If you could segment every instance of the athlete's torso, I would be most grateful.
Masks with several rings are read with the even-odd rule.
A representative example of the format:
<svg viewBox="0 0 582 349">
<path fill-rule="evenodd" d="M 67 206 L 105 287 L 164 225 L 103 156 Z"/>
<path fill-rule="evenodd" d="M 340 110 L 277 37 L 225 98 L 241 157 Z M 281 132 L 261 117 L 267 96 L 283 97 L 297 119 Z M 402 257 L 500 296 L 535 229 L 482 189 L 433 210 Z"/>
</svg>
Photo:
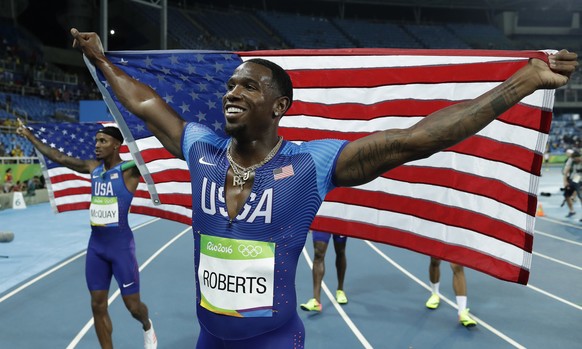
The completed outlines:
<svg viewBox="0 0 582 349">
<path fill-rule="evenodd" d="M 300 146 L 285 141 L 279 151 L 268 163 L 257 169 L 250 196 L 236 217 L 231 220 L 227 213 L 224 191 L 226 176 L 229 166 L 225 153 L 229 140 L 220 138 L 204 127 L 190 123 L 186 128 L 183 141 L 183 152 L 191 173 L 193 206 L 192 213 L 195 248 L 195 261 L 198 317 L 202 326 L 215 336 L 227 339 L 249 338 L 276 328 L 296 314 L 295 273 L 298 259 L 305 242 L 309 227 L 326 194 L 334 187 L 331 179 L 337 157 L 346 142 L 331 140 L 304 143 Z"/>
<path fill-rule="evenodd" d="M 581 183 L 582 181 L 582 163 L 574 161 L 574 159 L 573 158 L 569 158 L 564 166 L 564 169 L 569 169 L 569 172 L 567 174 L 569 180 L 577 184 Z"/>
<path fill-rule="evenodd" d="M 91 181 L 92 185 L 90 215 L 92 235 L 105 236 L 112 238 L 132 237 L 132 232 L 128 223 L 128 215 L 132 199 L 134 195 L 128 190 L 124 181 L 122 169 L 123 162 L 104 172 L 103 163 L 93 170 L 91 174 Z"/>
</svg>

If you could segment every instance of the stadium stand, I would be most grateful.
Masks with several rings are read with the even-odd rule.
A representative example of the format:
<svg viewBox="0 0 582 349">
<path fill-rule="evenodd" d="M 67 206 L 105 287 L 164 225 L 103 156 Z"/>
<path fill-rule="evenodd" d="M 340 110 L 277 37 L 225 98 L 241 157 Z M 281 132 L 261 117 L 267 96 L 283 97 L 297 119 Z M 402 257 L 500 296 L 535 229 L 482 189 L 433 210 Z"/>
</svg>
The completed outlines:
<svg viewBox="0 0 582 349">
<path fill-rule="evenodd" d="M 334 25 L 334 23 L 327 18 L 315 16 L 309 16 L 268 11 L 259 11 L 257 15 L 279 34 L 289 46 L 297 48 L 347 48 L 356 47 L 356 44 Z"/>
<path fill-rule="evenodd" d="M 375 11 L 364 13 L 349 11 L 354 1 L 322 2 L 301 2 L 286 8 L 283 2 L 245 1 L 243 8 L 239 2 L 226 0 L 186 2 L 169 0 L 168 17 L 167 21 L 169 48 L 217 50 L 245 50 L 291 48 L 348 48 L 359 47 L 487 49 L 539 49 L 564 47 L 581 53 L 582 46 L 582 30 L 571 15 L 577 12 L 579 17 L 582 9 L 562 9 L 532 8 L 532 4 L 516 1 L 514 5 L 496 1 L 489 1 L 476 5 L 472 2 L 454 1 L 456 5 L 431 15 L 440 2 L 418 1 L 410 6 L 409 16 L 399 16 L 407 6 L 400 1 L 385 1 L 386 5 L 378 4 Z M 12 137 L 16 118 L 20 117 L 32 122 L 47 122 L 79 120 L 79 99 L 101 99 L 84 68 L 70 72 L 67 67 L 47 60 L 40 33 L 33 33 L 31 28 L 25 28 L 12 18 L 0 18 L 0 141 L 8 154 L 17 144 L 29 156 L 31 147 L 17 137 Z M 160 14 L 159 9 L 129 0 L 113 1 L 110 16 L 117 24 L 122 17 L 123 28 L 134 27 L 131 36 L 136 40 L 122 40 L 111 36 L 112 44 L 122 45 L 122 49 L 155 49 L 159 38 Z M 582 79 L 580 74 L 575 74 L 569 87 L 556 90 L 555 117 L 549 139 L 549 151 L 558 152 L 576 145 L 582 126 L 579 116 L 582 107 Z M 469 20 L 465 14 L 467 8 L 473 13 L 481 11 L 483 20 Z M 503 29 L 501 25 L 504 19 L 517 27 Z M 392 15 L 392 18 L 382 18 L 381 14 Z M 135 36 L 135 30 L 141 31 L 143 35 Z M 441 21 L 434 21 L 439 16 L 445 18 Z M 398 7 L 390 7 L 391 3 L 398 3 Z M 125 16 L 129 11 L 133 16 Z"/>
<path fill-rule="evenodd" d="M 479 49 L 494 49 L 507 50 L 516 49 L 516 45 L 510 40 L 497 28 L 489 24 L 471 23 L 449 23 L 445 26 L 450 29 L 453 33 L 472 48 Z"/>
<path fill-rule="evenodd" d="M 375 21 L 362 19 L 358 20 L 354 19 L 334 19 L 333 21 L 339 27 L 360 47 L 375 47 L 380 48 L 384 47 L 401 48 L 423 48 L 423 45 L 412 35 L 411 35 L 398 24 L 381 21 Z"/>
<path fill-rule="evenodd" d="M 224 39 L 230 43 L 227 47 L 250 50 L 265 49 L 273 49 L 282 47 L 282 42 L 274 37 L 272 32 L 266 25 L 250 12 L 238 10 L 220 11 L 209 9 L 200 9 L 196 11 L 188 11 L 187 13 L 195 22 L 199 23 L 207 29 L 209 33 L 215 37 Z"/>
<path fill-rule="evenodd" d="M 468 44 L 464 42 L 445 27 L 441 25 L 405 24 L 404 28 L 420 41 L 425 48 L 434 49 L 441 49 L 445 48 L 458 49 L 467 49 L 471 48 Z"/>
</svg>

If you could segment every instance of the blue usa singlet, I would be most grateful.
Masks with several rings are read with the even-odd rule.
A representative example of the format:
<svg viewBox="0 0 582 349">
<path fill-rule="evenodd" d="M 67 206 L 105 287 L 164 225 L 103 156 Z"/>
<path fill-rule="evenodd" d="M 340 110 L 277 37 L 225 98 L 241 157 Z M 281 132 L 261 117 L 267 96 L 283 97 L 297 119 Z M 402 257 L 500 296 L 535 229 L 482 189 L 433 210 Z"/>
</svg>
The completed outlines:
<svg viewBox="0 0 582 349">
<path fill-rule="evenodd" d="M 122 294 L 125 295 L 139 292 L 139 270 L 135 255 L 135 246 L 133 233 L 128 223 L 128 215 L 133 195 L 127 188 L 124 180 L 122 167 L 124 163 L 121 163 L 106 171 L 104 169 L 104 164 L 100 164 L 91 174 L 92 187 L 90 213 L 90 221 L 92 231 L 88 247 L 86 261 L 86 277 L 88 288 L 92 290 L 108 290 L 111 282 L 111 275 L 115 276 Z"/>
<path fill-rule="evenodd" d="M 244 340 L 275 330 L 297 318 L 295 283 L 296 266 L 311 223 L 326 194 L 334 188 L 332 177 L 338 155 L 345 145 L 346 141 L 330 140 L 306 142 L 300 145 L 284 141 L 279 151 L 268 163 L 257 169 L 250 195 L 238 215 L 232 220 L 228 218 L 224 190 L 229 164 L 225 154 L 230 138 L 221 138 L 204 126 L 194 123 L 186 125 L 182 141 L 183 152 L 191 174 L 193 206 L 192 211 L 192 222 L 194 241 L 197 313 L 201 326 L 213 336 L 227 340 Z"/>
</svg>

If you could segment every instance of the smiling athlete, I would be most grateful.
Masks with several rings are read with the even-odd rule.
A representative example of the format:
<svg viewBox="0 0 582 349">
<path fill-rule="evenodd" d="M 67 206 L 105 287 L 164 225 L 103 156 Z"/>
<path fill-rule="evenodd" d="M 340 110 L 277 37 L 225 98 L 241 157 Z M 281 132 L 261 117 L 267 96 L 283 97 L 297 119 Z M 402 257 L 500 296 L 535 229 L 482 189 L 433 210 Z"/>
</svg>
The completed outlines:
<svg viewBox="0 0 582 349">
<path fill-rule="evenodd" d="M 326 194 L 337 186 L 353 186 L 369 182 L 388 170 L 410 161 L 423 158 L 457 143 L 476 133 L 526 96 L 538 89 L 556 88 L 565 85 L 577 64 L 577 55 L 564 50 L 549 56 L 550 65 L 534 58 L 506 81 L 478 98 L 460 103 L 434 113 L 407 129 L 393 129 L 375 133 L 352 142 L 333 140 L 321 140 L 305 142 L 299 145 L 283 140 L 278 134 L 279 122 L 293 102 L 293 88 L 289 76 L 281 67 L 267 60 L 252 58 L 236 68 L 227 84 L 227 91 L 222 100 L 228 138 L 221 138 L 205 126 L 184 120 L 150 87 L 130 77 L 106 58 L 98 35 L 94 33 L 81 33 L 72 28 L 73 43 L 103 74 L 117 97 L 129 111 L 144 121 L 147 127 L 175 157 L 186 160 L 191 176 L 197 313 L 201 329 L 197 347 L 206 349 L 221 348 L 287 349 L 304 347 L 305 331 L 297 313 L 295 282 L 297 263 L 310 226 Z"/>
</svg>

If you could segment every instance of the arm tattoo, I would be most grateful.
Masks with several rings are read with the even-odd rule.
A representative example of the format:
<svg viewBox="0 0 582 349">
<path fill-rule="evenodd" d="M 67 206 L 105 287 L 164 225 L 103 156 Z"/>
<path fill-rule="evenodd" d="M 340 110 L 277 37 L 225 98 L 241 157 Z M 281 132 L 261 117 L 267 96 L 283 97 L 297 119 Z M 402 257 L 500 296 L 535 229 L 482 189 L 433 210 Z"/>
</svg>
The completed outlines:
<svg viewBox="0 0 582 349">
<path fill-rule="evenodd" d="M 349 179 L 360 182 L 364 181 L 366 182 L 376 177 L 385 171 L 384 168 L 388 159 L 396 157 L 402 150 L 402 144 L 398 141 L 389 141 L 387 136 L 386 136 L 383 143 L 376 141 L 366 145 L 359 149 L 352 156 L 349 162 L 353 165 L 347 168 Z"/>
<path fill-rule="evenodd" d="M 496 117 L 500 115 L 507 110 L 516 103 L 519 99 L 516 92 L 511 84 L 510 86 L 500 92 L 497 96 L 494 96 L 490 104 Z"/>
</svg>

